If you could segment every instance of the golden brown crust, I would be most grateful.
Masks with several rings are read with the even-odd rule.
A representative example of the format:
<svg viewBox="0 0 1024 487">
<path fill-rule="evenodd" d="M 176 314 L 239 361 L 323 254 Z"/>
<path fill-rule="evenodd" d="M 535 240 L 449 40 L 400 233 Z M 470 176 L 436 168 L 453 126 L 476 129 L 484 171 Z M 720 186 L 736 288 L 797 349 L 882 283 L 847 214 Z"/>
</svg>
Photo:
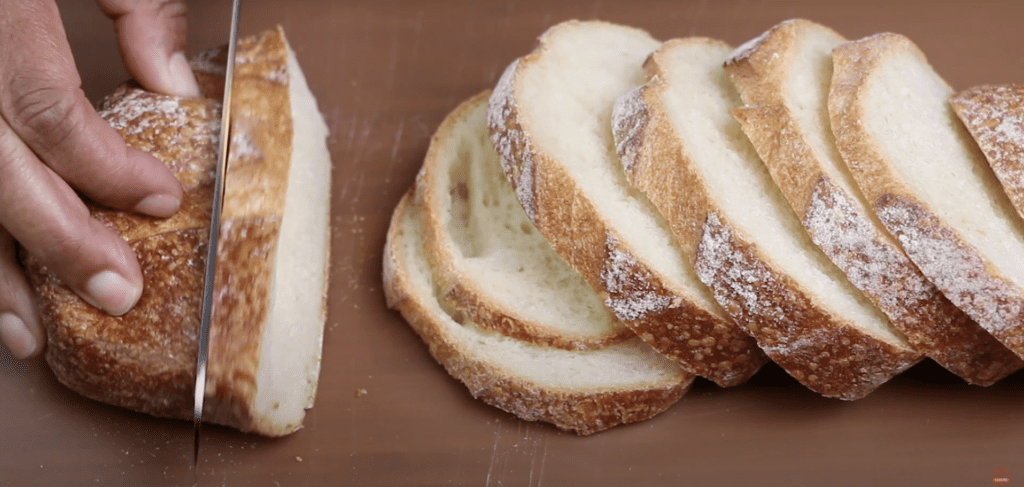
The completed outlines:
<svg viewBox="0 0 1024 487">
<path fill-rule="evenodd" d="M 767 360 L 754 343 L 725 318 L 716 316 L 673 290 L 658 272 L 647 265 L 644 258 L 622 243 L 624 239 L 610 227 L 571 174 L 533 142 L 518 105 L 518 83 L 522 70 L 544 54 L 546 39 L 553 33 L 549 29 L 533 52 L 513 62 L 504 73 L 491 97 L 488 120 L 494 145 L 502 159 L 502 165 L 530 218 L 556 251 L 584 276 L 585 280 L 602 293 L 618 318 L 645 341 L 689 371 L 712 380 L 722 386 L 738 385 L 754 374 Z"/>
<path fill-rule="evenodd" d="M 393 213 L 384 252 L 383 272 L 385 297 L 389 307 L 398 310 L 428 346 L 432 356 L 443 365 L 451 376 L 463 382 L 475 398 L 527 420 L 549 422 L 560 428 L 582 435 L 588 435 L 622 424 L 648 419 L 675 403 L 688 389 L 692 381 L 688 379 L 657 387 L 629 390 L 587 392 L 555 389 L 533 383 L 527 378 L 506 372 L 485 361 L 465 352 L 461 343 L 446 330 L 447 326 L 427 302 L 433 296 L 424 296 L 417 292 L 407 268 L 410 264 L 403 246 L 403 240 L 410 237 L 401 229 L 406 212 L 417 211 L 413 201 L 415 197 L 411 189 L 402 199 Z"/>
<path fill-rule="evenodd" d="M 47 329 L 48 342 L 45 358 L 59 381 L 79 393 L 92 399 L 159 416 L 186 419 L 191 417 L 201 293 L 183 293 L 181 289 L 202 289 L 207 230 L 196 228 L 156 235 L 129 243 L 138 258 L 146 286 L 136 306 L 122 317 L 113 317 L 86 304 L 35 258 L 27 253 L 23 255 L 30 281 L 39 294 L 42 319 Z"/>
<path fill-rule="evenodd" d="M 799 52 L 800 42 L 819 42 L 837 45 L 845 41 L 841 36 L 823 26 L 795 18 L 775 26 L 727 61 L 725 67 L 746 105 L 732 112 L 814 242 L 891 321 L 917 350 L 973 384 L 989 385 L 1024 366 L 1024 362 L 947 300 L 910 260 L 872 214 L 860 194 L 844 189 L 855 185 L 844 168 L 826 169 L 826 157 L 838 159 L 838 154 L 817 154 L 807 132 L 793 112 L 793 94 L 787 93 L 795 56 L 808 55 Z M 850 182 L 842 186 L 833 180 L 833 175 Z M 821 53 L 822 60 L 831 59 L 830 50 Z M 823 124 L 828 131 L 827 115 Z"/>
<path fill-rule="evenodd" d="M 144 291 L 138 305 L 122 317 L 112 317 L 91 308 L 29 255 L 25 259 L 28 275 L 38 290 L 50 342 L 46 357 L 59 380 L 70 388 L 96 400 L 160 416 L 191 420 L 202 284 L 212 198 L 213 167 L 216 161 L 220 114 L 219 103 L 212 99 L 183 99 L 147 93 L 130 84 L 121 88 L 104 103 L 101 113 L 130 145 L 150 152 L 168 166 L 182 182 L 185 192 L 182 207 L 175 216 L 163 220 L 114 211 L 89 203 L 92 216 L 121 233 L 135 251 L 143 270 Z M 211 335 L 206 417 L 209 421 L 263 434 L 287 433 L 261 429 L 251 408 L 256 391 L 255 378 L 270 294 L 270 285 L 291 154 L 291 127 L 286 44 L 281 30 L 239 41 L 233 100 L 232 150 L 229 162 L 215 285 L 216 300 Z M 223 68 L 209 63 L 209 70 L 196 69 L 201 86 L 213 91 L 223 80 Z"/>
<path fill-rule="evenodd" d="M 1024 356 L 1024 295 L 987 262 L 907 187 L 880 148 L 877 140 L 866 124 L 867 116 L 862 98 L 868 82 L 876 67 L 890 55 L 906 51 L 923 63 L 927 63 L 923 53 L 909 40 L 899 35 L 886 33 L 843 44 L 834 50 L 834 67 L 833 85 L 829 98 L 829 110 L 838 147 L 880 220 L 897 239 L 912 261 L 947 297 L 1017 355 Z"/>
<path fill-rule="evenodd" d="M 640 89 L 635 103 L 644 108 L 635 111 L 647 121 L 633 123 L 652 127 L 644 131 L 634 131 L 635 160 L 627 165 L 631 184 L 643 191 L 668 219 L 688 259 L 693 262 L 702 281 L 712 289 L 717 300 L 740 327 L 753 337 L 766 354 L 809 388 L 827 396 L 851 399 L 862 397 L 919 360 L 919 355 L 906 347 L 888 342 L 858 330 L 811 298 L 801 284 L 795 281 L 717 209 L 719 205 L 708 191 L 704 179 L 672 125 L 661 100 L 662 92 L 671 89 L 671 75 L 664 67 L 671 50 L 696 45 L 709 45 L 719 49 L 728 47 L 717 41 L 695 38 L 668 41 L 645 64 L 649 82 Z"/>
<path fill-rule="evenodd" d="M 950 100 L 952 106 L 979 146 L 1020 216 L 1024 219 L 1024 85 L 1014 84 L 977 86 L 955 95 Z"/>
</svg>

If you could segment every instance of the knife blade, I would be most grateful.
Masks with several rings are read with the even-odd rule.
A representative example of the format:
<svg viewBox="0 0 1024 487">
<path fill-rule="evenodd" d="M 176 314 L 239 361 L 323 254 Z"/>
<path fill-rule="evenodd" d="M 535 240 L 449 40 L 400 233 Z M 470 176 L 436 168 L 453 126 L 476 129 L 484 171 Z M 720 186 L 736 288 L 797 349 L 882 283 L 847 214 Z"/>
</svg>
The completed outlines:
<svg viewBox="0 0 1024 487">
<path fill-rule="evenodd" d="M 194 395 L 194 442 L 193 471 L 198 476 L 198 462 L 200 435 L 206 388 L 209 353 L 209 340 L 214 294 L 214 286 L 220 229 L 220 219 L 223 202 L 225 175 L 230 144 L 231 98 L 241 0 L 233 0 L 223 96 L 219 151 L 215 174 L 209 240 L 204 280 L 201 321 L 199 337 Z"/>
</svg>

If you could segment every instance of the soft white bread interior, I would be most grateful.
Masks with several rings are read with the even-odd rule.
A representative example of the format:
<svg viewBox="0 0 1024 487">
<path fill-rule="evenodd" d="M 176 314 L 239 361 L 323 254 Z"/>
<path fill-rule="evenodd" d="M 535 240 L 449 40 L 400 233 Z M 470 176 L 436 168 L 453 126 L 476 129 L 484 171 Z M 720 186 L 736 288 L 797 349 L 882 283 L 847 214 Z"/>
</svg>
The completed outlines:
<svg viewBox="0 0 1024 487">
<path fill-rule="evenodd" d="M 947 103 L 953 91 L 930 66 L 922 52 L 906 37 L 885 33 L 841 45 L 834 50 L 834 74 L 829 100 L 830 117 L 840 153 L 881 221 L 898 240 L 910 258 L 947 297 L 1017 354 L 1024 354 L 1024 240 L 1024 225 L 980 151 Z"/>
<path fill-rule="evenodd" d="M 271 436 L 285 435 L 301 428 L 306 409 L 313 405 L 318 381 L 326 306 L 331 161 L 326 146 L 327 129 L 282 30 L 278 29 L 239 41 L 232 104 L 231 150 L 228 164 L 217 270 L 204 421 Z M 105 101 L 101 113 L 130 145 L 153 153 L 170 167 L 186 189 L 181 210 L 171 218 L 160 220 L 89 205 L 93 217 L 119 231 L 137 253 L 146 286 L 137 306 L 121 317 L 108 316 L 83 302 L 29 255 L 25 258 L 29 277 L 39 290 L 42 313 L 48 332 L 47 362 L 62 383 L 89 398 L 160 416 L 191 420 L 201 296 L 212 196 L 213 168 L 216 162 L 225 53 L 224 48 L 207 52 L 193 65 L 206 98 L 183 99 L 149 93 L 128 84 Z"/>
<path fill-rule="evenodd" d="M 404 196 L 393 213 L 385 247 L 383 267 L 384 288 L 388 306 L 398 310 L 427 344 L 432 355 L 453 377 L 464 383 L 474 397 L 527 420 L 549 422 L 562 429 L 586 435 L 621 424 L 644 420 L 659 413 L 677 401 L 689 388 L 694 378 L 637 338 L 592 351 L 572 351 L 536 345 L 509 337 L 466 320 L 459 322 L 440 305 L 429 264 L 423 252 L 421 208 L 416 205 L 412 191 Z"/>
<path fill-rule="evenodd" d="M 467 318 L 483 327 L 497 330 L 509 336 L 538 344 L 577 350 L 599 348 L 634 336 L 610 311 L 599 296 L 565 260 L 555 253 L 527 216 L 502 170 L 498 156 L 490 142 L 486 122 L 487 92 L 463 104 L 438 128 L 417 179 L 417 205 L 423 209 L 425 247 L 444 307 L 465 313 Z"/>
<path fill-rule="evenodd" d="M 330 254 L 330 209 L 332 164 L 326 143 L 328 129 L 292 49 L 288 45 L 287 56 L 288 92 L 293 131 L 286 195 L 274 264 L 274 277 L 269 315 L 260 353 L 260 363 L 254 407 L 264 429 L 292 430 L 301 426 L 306 410 L 313 406 L 318 385 L 327 296 Z"/>
<path fill-rule="evenodd" d="M 642 61 L 661 44 L 642 30 L 601 22 L 568 21 L 554 26 L 542 35 L 534 51 L 509 65 L 491 97 L 488 119 L 494 146 L 528 216 L 557 252 L 605 296 L 605 304 L 640 337 L 690 371 L 724 386 L 742 383 L 767 361 L 752 339 L 735 326 L 698 279 L 691 265 L 685 262 L 665 220 L 644 196 L 630 187 L 622 171 L 611 132 L 611 110 L 618 95 L 643 82 Z"/>
<path fill-rule="evenodd" d="M 826 26 L 795 18 L 777 25 L 733 53 L 724 65 L 745 105 L 732 111 L 774 180 L 816 245 L 843 271 L 851 283 L 864 293 L 907 338 L 914 348 L 973 384 L 989 385 L 1024 366 L 1024 362 L 955 306 L 920 272 L 874 215 L 837 151 L 829 120 L 827 100 L 832 78 L 832 49 L 847 40 Z"/>
<path fill-rule="evenodd" d="M 646 193 L 666 217 L 700 278 L 739 325 L 756 338 L 762 349 L 789 373 L 811 389 L 828 396 L 849 399 L 860 398 L 919 360 L 919 356 L 873 305 L 812 242 L 730 112 L 741 102 L 722 65 L 734 50 L 723 43 L 700 37 L 667 41 L 646 63 L 648 84 L 625 95 L 614 118 L 618 126 L 659 126 L 658 131 L 615 130 L 628 136 L 617 141 L 618 146 L 638 146 L 637 157 L 623 160 L 631 183 Z"/>
<path fill-rule="evenodd" d="M 957 94 L 949 100 L 953 108 L 982 150 L 986 158 L 1020 216 L 1024 219 L 1024 85 L 1018 84 L 976 86 Z"/>
</svg>

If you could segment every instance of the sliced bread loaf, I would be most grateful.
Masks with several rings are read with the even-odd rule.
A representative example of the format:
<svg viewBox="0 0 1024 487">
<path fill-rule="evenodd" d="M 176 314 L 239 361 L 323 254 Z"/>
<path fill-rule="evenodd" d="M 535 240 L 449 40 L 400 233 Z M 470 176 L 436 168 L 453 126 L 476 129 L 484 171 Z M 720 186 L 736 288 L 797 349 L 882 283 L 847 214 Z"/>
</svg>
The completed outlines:
<svg viewBox="0 0 1024 487">
<path fill-rule="evenodd" d="M 611 110 L 617 96 L 644 81 L 640 64 L 660 43 L 641 30 L 602 22 L 570 21 L 554 26 L 541 36 L 535 51 L 513 62 L 503 74 L 490 100 L 488 119 L 493 143 L 502 159 L 502 166 L 527 214 L 556 251 L 604 295 L 607 306 L 640 337 L 690 371 L 724 386 L 740 384 L 756 372 L 767 360 L 754 341 L 735 326 L 695 275 L 693 268 L 685 262 L 667 224 L 647 199 L 628 185 L 615 152 L 610 128 Z"/>
<path fill-rule="evenodd" d="M 699 278 L 712 289 L 717 300 L 776 363 L 809 388 L 827 396 L 857 400 L 919 360 L 919 356 L 885 318 L 813 244 L 729 111 L 741 103 L 722 65 L 733 49 L 712 39 L 694 38 L 668 41 L 644 63 L 649 83 L 625 94 L 615 108 L 615 132 L 629 182 L 647 194 L 668 219 L 688 259 L 694 262 Z"/>
<path fill-rule="evenodd" d="M 1024 85 L 1017 84 L 977 86 L 964 91 L 951 98 L 951 104 L 959 117 L 981 148 L 996 176 L 1000 181 L 1019 215 L 1024 219 Z"/>
<path fill-rule="evenodd" d="M 1024 352 L 1024 225 L 974 141 L 958 121 L 948 102 L 953 90 L 936 74 L 919 48 L 903 36 L 887 33 L 840 45 L 833 51 L 834 69 L 828 109 L 838 149 L 881 222 L 896 237 L 912 261 L 954 303 L 1020 356 Z"/>
<path fill-rule="evenodd" d="M 637 338 L 593 351 L 570 351 L 531 344 L 480 327 L 470 321 L 458 322 L 440 306 L 429 264 L 423 251 L 421 208 L 414 204 L 415 195 L 411 192 L 405 195 L 394 211 L 385 246 L 383 268 L 385 296 L 389 307 L 397 309 L 427 344 L 433 357 L 454 377 L 464 383 L 474 397 L 527 420 L 547 422 L 582 435 L 598 432 L 620 424 L 644 420 L 658 414 L 677 401 L 689 388 L 694 378 Z"/>
<path fill-rule="evenodd" d="M 914 348 L 973 384 L 989 385 L 1024 366 L 1024 362 L 954 305 L 920 272 L 881 224 L 877 221 L 837 151 L 829 123 L 827 100 L 832 77 L 832 49 L 847 40 L 827 27 L 806 20 L 796 19 L 781 23 L 733 53 L 725 66 L 745 105 L 732 111 L 774 180 L 816 245 L 843 271 L 852 284 L 864 293 L 908 339 Z"/>
<path fill-rule="evenodd" d="M 437 130 L 417 179 L 416 194 L 423 211 L 426 254 L 433 270 L 443 305 L 465 313 L 467 318 L 483 327 L 497 330 L 511 337 L 543 345 L 579 350 L 603 347 L 635 335 L 609 311 L 598 295 L 567 262 L 554 252 L 526 215 L 501 167 L 498 156 L 490 142 L 486 117 L 488 91 L 461 105 Z"/>
</svg>

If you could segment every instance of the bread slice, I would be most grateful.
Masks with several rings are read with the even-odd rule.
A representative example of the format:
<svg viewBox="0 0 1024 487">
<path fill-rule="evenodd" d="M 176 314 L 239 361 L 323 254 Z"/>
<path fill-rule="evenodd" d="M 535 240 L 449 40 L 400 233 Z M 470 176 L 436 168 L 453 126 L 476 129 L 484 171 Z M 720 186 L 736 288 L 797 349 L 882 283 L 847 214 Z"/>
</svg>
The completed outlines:
<svg viewBox="0 0 1024 487">
<path fill-rule="evenodd" d="M 414 204 L 416 197 L 411 190 L 403 197 L 393 213 L 384 251 L 383 272 L 385 296 L 389 307 L 397 309 L 427 344 L 433 357 L 455 378 L 464 383 L 474 397 L 530 421 L 543 421 L 581 435 L 592 434 L 621 424 L 639 421 L 655 416 L 676 402 L 689 388 L 693 377 L 635 337 L 617 344 L 591 351 L 572 351 L 536 345 L 483 328 L 468 320 L 458 321 L 441 307 L 427 259 L 423 252 L 423 228 L 421 208 Z"/>
<path fill-rule="evenodd" d="M 824 395 L 845 399 L 859 399 L 920 359 L 898 332 L 892 329 L 886 319 L 813 244 L 729 111 L 741 103 L 722 65 L 733 49 L 713 39 L 690 38 L 668 41 L 645 62 L 648 83 L 625 94 L 617 103 L 614 118 L 616 140 L 629 181 L 649 197 L 668 219 L 688 259 L 694 262 L 699 278 L 712 289 L 718 301 L 776 363 L 809 388 Z"/>
<path fill-rule="evenodd" d="M 491 97 L 488 118 L 493 143 L 502 160 L 502 166 L 528 216 L 560 256 L 566 259 L 604 298 L 617 317 L 644 340 L 688 370 L 724 386 L 741 384 L 768 360 L 754 342 L 730 321 L 684 260 L 667 224 L 654 207 L 626 181 L 614 148 L 610 126 L 611 110 L 617 95 L 642 82 L 641 62 L 661 44 L 641 30 L 595 21 L 567 21 L 545 31 L 533 52 L 513 62 L 505 71 Z"/>
<path fill-rule="evenodd" d="M 896 237 L 912 261 L 953 302 L 1018 355 L 1024 355 L 1024 253 L 1024 225 L 982 155 L 949 106 L 952 89 L 935 73 L 918 47 L 908 39 L 896 34 L 884 33 L 841 45 L 834 50 L 834 73 L 829 99 L 829 111 L 838 149 L 881 222 Z"/>
<path fill-rule="evenodd" d="M 302 427 L 305 410 L 313 405 L 319 374 L 327 279 L 331 161 L 326 146 L 327 128 L 281 29 L 239 41 L 232 110 L 231 146 L 215 285 L 217 298 L 212 322 L 205 421 L 271 436 L 285 435 Z M 164 221 L 89 205 L 94 217 L 119 231 L 135 251 L 142 267 L 145 289 L 135 309 L 120 317 L 109 316 L 87 305 L 30 256 L 26 256 L 28 275 L 39 291 L 42 314 L 48 333 L 47 361 L 62 384 L 96 400 L 163 417 L 192 419 L 197 339 L 212 194 L 212 170 L 216 160 L 220 105 L 214 98 L 185 99 L 153 94 L 128 84 L 105 101 L 100 113 L 122 134 L 128 144 L 149 151 L 169 165 L 182 182 L 186 193 L 181 211 Z M 202 86 L 223 84 L 224 49 L 208 54 L 205 59 L 220 60 L 219 72 L 196 68 Z"/>
<path fill-rule="evenodd" d="M 417 205 L 422 207 L 426 255 L 431 265 L 443 307 L 464 312 L 468 320 L 518 339 L 544 345 L 577 350 L 599 348 L 635 336 L 609 310 L 598 295 L 566 261 L 556 254 L 526 215 L 502 170 L 498 156 L 489 140 L 486 116 L 488 91 L 463 104 L 438 128 L 417 179 Z"/>
<path fill-rule="evenodd" d="M 950 101 L 956 113 L 980 147 L 993 170 L 1020 216 L 1024 219 L 1024 85 L 1015 84 L 977 86 L 959 93 L 952 97 Z"/>
<path fill-rule="evenodd" d="M 735 52 L 724 64 L 745 105 L 732 112 L 812 240 L 907 338 L 913 347 L 972 384 L 989 385 L 1024 366 L 1022 360 L 951 303 L 914 265 L 873 214 L 836 149 L 829 122 L 827 100 L 832 77 L 832 49 L 847 40 L 823 25 L 795 18 L 779 24 Z"/>
</svg>

